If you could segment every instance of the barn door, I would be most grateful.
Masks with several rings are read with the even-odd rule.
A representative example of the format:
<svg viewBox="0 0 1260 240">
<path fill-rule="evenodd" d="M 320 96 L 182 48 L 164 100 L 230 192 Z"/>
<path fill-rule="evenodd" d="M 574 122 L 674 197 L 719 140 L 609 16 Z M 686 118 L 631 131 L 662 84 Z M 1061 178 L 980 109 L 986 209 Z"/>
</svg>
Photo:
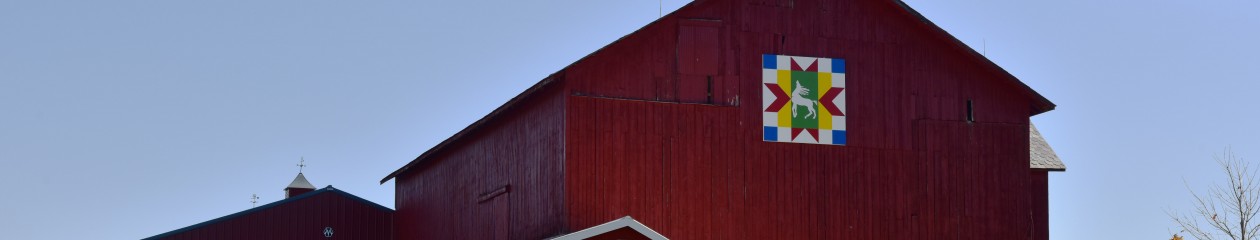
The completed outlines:
<svg viewBox="0 0 1260 240">
<path fill-rule="evenodd" d="M 484 236 L 477 239 L 483 239 L 506 240 L 510 239 L 510 190 L 509 186 L 505 185 L 501 187 L 482 194 L 479 198 L 479 209 L 484 213 L 481 226 L 489 226 L 485 232 L 476 233 L 472 233 L 472 236 Z"/>
<path fill-rule="evenodd" d="M 719 104 L 724 102 L 726 85 L 722 73 L 722 42 L 720 36 L 721 21 L 688 19 L 681 21 L 678 34 L 677 61 L 678 81 L 676 81 L 676 90 L 679 102 Z"/>
<path fill-rule="evenodd" d="M 494 240 L 506 240 L 510 239 L 510 195 L 506 193 L 490 201 L 490 206 L 494 209 L 496 214 L 493 218 L 494 224 Z"/>
</svg>

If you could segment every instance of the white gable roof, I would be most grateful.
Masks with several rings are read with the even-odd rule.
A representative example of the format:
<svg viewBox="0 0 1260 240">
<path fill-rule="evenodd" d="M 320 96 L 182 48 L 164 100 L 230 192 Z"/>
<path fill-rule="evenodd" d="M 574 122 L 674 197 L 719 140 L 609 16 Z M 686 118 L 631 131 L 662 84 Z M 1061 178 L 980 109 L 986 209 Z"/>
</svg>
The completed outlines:
<svg viewBox="0 0 1260 240">
<path fill-rule="evenodd" d="M 623 228 L 630 228 L 652 240 L 666 240 L 669 239 L 651 229 L 629 216 L 625 216 L 625 217 L 599 225 L 569 234 L 549 239 L 551 240 L 582 240 Z"/>
</svg>

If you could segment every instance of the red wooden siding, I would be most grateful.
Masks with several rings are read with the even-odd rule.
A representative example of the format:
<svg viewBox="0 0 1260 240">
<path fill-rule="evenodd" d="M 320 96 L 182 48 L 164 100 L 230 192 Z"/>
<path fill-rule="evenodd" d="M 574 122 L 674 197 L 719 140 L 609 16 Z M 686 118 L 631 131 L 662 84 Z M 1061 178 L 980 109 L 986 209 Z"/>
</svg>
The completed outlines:
<svg viewBox="0 0 1260 240">
<path fill-rule="evenodd" d="M 982 239 L 1027 239 L 1045 233 L 1035 232 L 1034 203 L 1030 191 L 1038 187 L 1028 177 L 1027 123 L 1035 100 L 1000 72 L 972 59 L 971 53 L 943 37 L 893 1 L 861 0 L 834 1 L 783 0 L 779 1 L 699 1 L 565 69 L 570 94 L 566 115 L 566 203 L 569 229 L 580 229 L 628 215 L 674 239 L 920 239 L 943 238 Z M 761 142 L 760 54 L 779 54 L 847 59 L 848 147 Z M 687 27 L 692 18 L 716 23 L 720 56 L 718 79 L 733 79 L 735 94 L 723 97 L 737 102 L 737 108 L 664 102 L 695 102 L 666 87 L 673 81 L 687 81 L 689 72 L 701 72 L 695 64 L 677 61 L 692 60 L 689 42 L 701 31 Z M 976 122 L 965 121 L 966 101 L 974 101 Z"/>
<path fill-rule="evenodd" d="M 181 229 L 179 233 L 158 239 L 185 240 L 251 239 L 270 240 L 299 239 L 324 239 L 323 230 L 327 227 L 333 227 L 334 237 L 346 239 L 393 239 L 393 219 L 391 211 L 333 192 L 325 191 L 304 199 L 300 199 L 240 216 L 228 216 L 226 220 L 213 222 L 187 230 Z"/>
<path fill-rule="evenodd" d="M 1003 147 L 1027 142 L 1027 131 L 1018 125 L 932 121 L 921 121 L 916 148 L 900 150 L 770 143 L 739 135 L 739 131 L 720 131 L 739 126 L 733 117 L 737 109 L 729 107 L 578 97 L 569 98 L 569 127 L 566 193 L 570 215 L 570 229 L 581 229 L 628 215 L 674 239 L 812 239 L 839 238 L 914 239 L 948 237 L 994 239 L 1022 239 L 1030 234 L 1030 201 L 1028 193 L 1026 148 Z M 754 139 L 742 144 L 734 139 Z"/>
<path fill-rule="evenodd" d="M 561 234 L 563 225 L 562 200 L 563 100 L 556 89 L 545 89 L 532 98 L 494 119 L 494 123 L 471 133 L 417 167 L 396 177 L 397 235 L 400 239 L 537 239 Z M 495 192 L 504 189 L 501 195 Z"/>
<path fill-rule="evenodd" d="M 1054 106 L 944 35 L 892 0 L 698 0 L 557 72 L 547 88 L 530 94 L 521 102 L 504 106 L 501 114 L 488 116 L 485 125 L 476 127 L 397 176 L 397 236 L 401 239 L 540 239 L 590 227 L 628 215 L 672 239 L 1045 239 L 1044 177 L 1029 176 L 1028 116 Z M 848 146 L 771 143 L 761 141 L 761 54 L 841 58 L 846 60 Z M 966 102 L 974 102 L 975 121 L 966 121 Z M 501 224 L 505 212 L 508 226 Z"/>
<path fill-rule="evenodd" d="M 1045 240 L 1049 239 L 1049 228 L 1048 224 L 1049 220 L 1048 201 L 1048 172 L 1040 170 L 1033 170 L 1031 175 L 1032 181 L 1031 180 L 1032 187 L 1031 196 L 1033 209 L 1032 218 L 1034 227 L 1032 235 L 1034 240 Z"/>
<path fill-rule="evenodd" d="M 743 184 L 743 167 L 738 161 L 740 153 L 733 140 L 737 132 L 718 130 L 736 128 L 736 108 L 704 105 L 620 100 L 572 96 L 568 102 L 570 136 L 566 149 L 569 154 L 566 163 L 566 200 L 570 215 L 569 229 L 580 230 L 628 215 L 672 239 L 703 239 L 712 236 L 737 237 L 742 230 L 741 214 L 743 197 L 739 194 Z"/>
<path fill-rule="evenodd" d="M 723 91 L 727 87 L 734 87 L 734 84 L 725 84 L 721 75 L 722 63 L 721 56 L 722 42 L 720 36 L 720 30 L 721 22 L 712 20 L 681 20 L 678 34 L 678 47 L 677 52 L 678 80 L 677 89 L 679 97 L 678 102 L 695 103 L 733 103 L 733 101 L 722 101 L 728 92 L 733 95 L 734 91 Z"/>
</svg>

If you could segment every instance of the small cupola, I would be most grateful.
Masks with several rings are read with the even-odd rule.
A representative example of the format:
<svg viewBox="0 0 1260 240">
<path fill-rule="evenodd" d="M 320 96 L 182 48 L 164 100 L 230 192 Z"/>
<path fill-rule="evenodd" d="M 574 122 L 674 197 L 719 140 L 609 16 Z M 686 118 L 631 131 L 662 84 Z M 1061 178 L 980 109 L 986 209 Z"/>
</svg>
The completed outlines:
<svg viewBox="0 0 1260 240">
<path fill-rule="evenodd" d="M 286 198 L 300 195 L 304 193 L 310 192 L 315 190 L 315 187 L 306 179 L 302 173 L 299 173 L 293 181 L 284 189 L 286 194 Z"/>
<path fill-rule="evenodd" d="M 304 158 L 297 166 L 299 166 L 299 174 L 295 178 L 285 189 L 285 198 L 288 198 L 300 195 L 305 193 L 310 192 L 315 190 L 315 186 L 310 183 L 304 176 L 302 172 L 302 168 L 306 166 L 304 163 Z"/>
</svg>

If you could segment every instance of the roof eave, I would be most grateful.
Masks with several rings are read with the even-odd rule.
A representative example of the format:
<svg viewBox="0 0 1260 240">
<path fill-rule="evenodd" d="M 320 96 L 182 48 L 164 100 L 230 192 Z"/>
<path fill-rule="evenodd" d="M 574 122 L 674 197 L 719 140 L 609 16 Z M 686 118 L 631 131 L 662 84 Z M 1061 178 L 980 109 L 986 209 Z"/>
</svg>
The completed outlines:
<svg viewBox="0 0 1260 240">
<path fill-rule="evenodd" d="M 500 115 L 513 107 L 518 103 L 529 97 L 546 86 L 550 85 L 556 78 L 557 72 L 549 76 L 522 92 L 505 103 L 481 118 L 423 153 L 402 167 L 392 172 L 381 180 L 379 184 L 383 184 L 420 163 L 424 160 L 436 154 L 454 142 L 461 139 L 465 136 L 480 128 L 491 120 L 496 118 Z"/>
</svg>

